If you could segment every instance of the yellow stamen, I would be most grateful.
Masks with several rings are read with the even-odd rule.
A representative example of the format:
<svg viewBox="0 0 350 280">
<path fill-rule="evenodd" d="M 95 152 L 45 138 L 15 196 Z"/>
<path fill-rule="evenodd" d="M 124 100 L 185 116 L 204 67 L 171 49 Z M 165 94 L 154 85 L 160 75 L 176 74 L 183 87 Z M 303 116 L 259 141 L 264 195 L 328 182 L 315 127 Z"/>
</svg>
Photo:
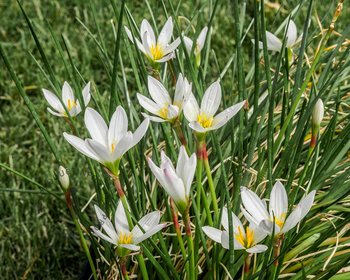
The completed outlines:
<svg viewBox="0 0 350 280">
<path fill-rule="evenodd" d="M 115 144 L 113 142 L 111 145 L 111 151 L 114 152 L 115 148 Z"/>
<path fill-rule="evenodd" d="M 166 106 L 159 110 L 159 116 L 164 119 L 167 119 L 168 113 L 168 107 Z"/>
<path fill-rule="evenodd" d="M 283 226 L 285 221 L 286 215 L 287 214 L 283 213 L 278 217 L 275 216 L 275 223 L 281 230 Z M 273 222 L 273 217 L 272 220 Z"/>
<path fill-rule="evenodd" d="M 238 227 L 238 234 L 235 234 L 235 237 L 238 242 L 244 247 L 248 249 L 249 248 L 251 248 L 254 244 L 254 231 L 248 227 L 246 228 L 245 237 L 243 232 L 241 228 L 242 227 Z"/>
<path fill-rule="evenodd" d="M 161 59 L 164 55 L 164 51 L 162 47 L 158 44 L 157 43 L 154 47 L 154 45 L 150 47 L 150 52 L 153 60 L 157 60 Z"/>
<path fill-rule="evenodd" d="M 73 107 L 77 106 L 76 102 L 74 100 L 68 99 L 67 104 L 67 108 L 69 112 Z"/>
<path fill-rule="evenodd" d="M 119 235 L 119 239 L 118 243 L 121 244 L 131 244 L 133 240 L 133 237 L 131 233 L 122 233 Z"/>
<path fill-rule="evenodd" d="M 208 128 L 212 126 L 213 118 L 214 117 L 209 117 L 204 113 L 203 112 L 201 113 L 197 116 L 197 120 L 203 128 Z"/>
</svg>

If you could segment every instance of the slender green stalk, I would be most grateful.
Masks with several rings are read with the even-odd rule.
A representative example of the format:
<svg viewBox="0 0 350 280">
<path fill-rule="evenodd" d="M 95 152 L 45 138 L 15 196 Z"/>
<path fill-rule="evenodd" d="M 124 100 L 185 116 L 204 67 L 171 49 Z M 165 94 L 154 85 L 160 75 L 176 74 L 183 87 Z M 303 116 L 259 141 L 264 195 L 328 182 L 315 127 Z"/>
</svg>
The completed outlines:
<svg viewBox="0 0 350 280">
<path fill-rule="evenodd" d="M 242 269 L 242 280 L 249 279 L 251 272 L 250 268 L 251 264 L 252 254 L 248 253 L 247 252 L 244 260 L 244 263 Z"/>
<path fill-rule="evenodd" d="M 184 217 L 185 228 L 187 237 L 188 248 L 189 264 L 189 278 L 190 280 L 194 280 L 195 279 L 196 271 L 195 273 L 196 270 L 194 258 L 194 247 L 192 235 L 191 231 L 191 227 L 190 223 L 191 223 L 188 209 L 187 209 L 185 214 Z"/>
</svg>

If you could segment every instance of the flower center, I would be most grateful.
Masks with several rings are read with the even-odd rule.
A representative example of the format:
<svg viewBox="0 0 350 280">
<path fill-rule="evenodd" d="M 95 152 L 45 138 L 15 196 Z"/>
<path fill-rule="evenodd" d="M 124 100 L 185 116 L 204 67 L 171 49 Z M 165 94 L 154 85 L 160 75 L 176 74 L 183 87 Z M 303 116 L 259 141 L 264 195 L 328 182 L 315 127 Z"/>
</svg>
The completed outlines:
<svg viewBox="0 0 350 280">
<path fill-rule="evenodd" d="M 283 226 L 285 221 L 286 214 L 284 213 L 283 213 L 278 217 L 275 216 L 274 219 L 275 224 L 276 224 L 281 230 Z M 273 216 L 271 220 L 273 223 Z"/>
<path fill-rule="evenodd" d="M 209 117 L 204 113 L 203 112 L 201 113 L 197 116 L 197 120 L 200 125 L 204 128 L 208 128 L 212 126 L 213 118 L 214 117 Z"/>
<path fill-rule="evenodd" d="M 133 237 L 131 233 L 121 233 L 119 236 L 119 238 L 118 243 L 121 244 L 131 244 L 133 240 Z"/>
<path fill-rule="evenodd" d="M 238 227 L 238 234 L 235 234 L 235 237 L 238 242 L 244 247 L 247 248 L 251 248 L 254 244 L 254 231 L 252 230 L 248 227 L 246 228 L 245 237 L 243 232 L 241 228 L 242 227 Z"/>
<path fill-rule="evenodd" d="M 77 106 L 76 102 L 74 100 L 68 99 L 67 104 L 67 108 L 69 112 L 72 108 Z"/>
<path fill-rule="evenodd" d="M 114 152 L 116 146 L 113 142 L 111 145 L 111 151 Z"/>
<path fill-rule="evenodd" d="M 153 60 L 158 60 L 162 58 L 164 56 L 164 52 L 162 47 L 158 44 L 154 45 L 150 47 L 150 52 Z"/>
<path fill-rule="evenodd" d="M 164 119 L 167 119 L 168 113 L 168 107 L 167 106 L 163 107 L 163 108 L 159 110 L 159 116 Z"/>
</svg>

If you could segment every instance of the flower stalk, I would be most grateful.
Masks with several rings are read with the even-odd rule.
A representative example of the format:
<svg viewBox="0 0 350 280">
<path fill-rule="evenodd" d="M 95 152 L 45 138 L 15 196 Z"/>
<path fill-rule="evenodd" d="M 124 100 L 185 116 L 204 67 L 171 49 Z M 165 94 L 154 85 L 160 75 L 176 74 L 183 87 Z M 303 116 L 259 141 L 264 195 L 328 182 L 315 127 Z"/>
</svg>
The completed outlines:
<svg viewBox="0 0 350 280">
<path fill-rule="evenodd" d="M 187 207 L 184 217 L 185 230 L 187 238 L 188 246 L 189 266 L 189 279 L 191 280 L 195 279 L 195 270 L 194 251 L 194 247 L 191 229 L 191 223 L 189 213 L 189 207 Z"/>
<path fill-rule="evenodd" d="M 250 270 L 252 255 L 254 254 L 248 253 L 247 253 L 245 257 L 243 268 L 242 277 L 242 279 L 248 279 L 250 275 Z"/>
</svg>

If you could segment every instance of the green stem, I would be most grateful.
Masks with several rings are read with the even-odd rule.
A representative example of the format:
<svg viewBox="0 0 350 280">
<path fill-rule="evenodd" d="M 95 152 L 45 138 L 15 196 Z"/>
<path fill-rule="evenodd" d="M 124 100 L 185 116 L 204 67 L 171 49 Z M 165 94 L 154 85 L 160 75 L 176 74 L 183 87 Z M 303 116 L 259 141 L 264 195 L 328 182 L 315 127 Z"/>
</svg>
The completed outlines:
<svg viewBox="0 0 350 280">
<path fill-rule="evenodd" d="M 245 257 L 244 264 L 243 263 L 242 279 L 245 280 L 243 279 L 248 279 L 250 275 L 250 268 L 251 264 L 252 254 L 248 253 L 247 253 Z"/>
<path fill-rule="evenodd" d="M 212 177 L 210 166 L 208 160 L 207 156 L 204 160 L 204 164 L 208 180 L 208 183 L 212 199 L 213 203 L 214 213 L 215 211 L 215 216 L 218 217 L 219 213 L 218 207 L 217 200 L 214 183 Z"/>
<path fill-rule="evenodd" d="M 195 270 L 194 253 L 194 249 L 193 240 L 191 232 L 191 231 L 189 212 L 187 208 L 184 218 L 184 220 L 186 231 L 188 246 L 189 266 L 189 278 L 190 280 L 194 280 L 195 278 Z"/>
<path fill-rule="evenodd" d="M 87 244 L 80 226 L 78 219 L 74 210 L 72 206 L 70 187 L 65 194 L 66 198 L 67 206 L 69 210 L 74 223 L 79 235 L 83 249 L 87 257 L 95 280 L 97 280 L 98 279 L 95 267 Z"/>
</svg>

